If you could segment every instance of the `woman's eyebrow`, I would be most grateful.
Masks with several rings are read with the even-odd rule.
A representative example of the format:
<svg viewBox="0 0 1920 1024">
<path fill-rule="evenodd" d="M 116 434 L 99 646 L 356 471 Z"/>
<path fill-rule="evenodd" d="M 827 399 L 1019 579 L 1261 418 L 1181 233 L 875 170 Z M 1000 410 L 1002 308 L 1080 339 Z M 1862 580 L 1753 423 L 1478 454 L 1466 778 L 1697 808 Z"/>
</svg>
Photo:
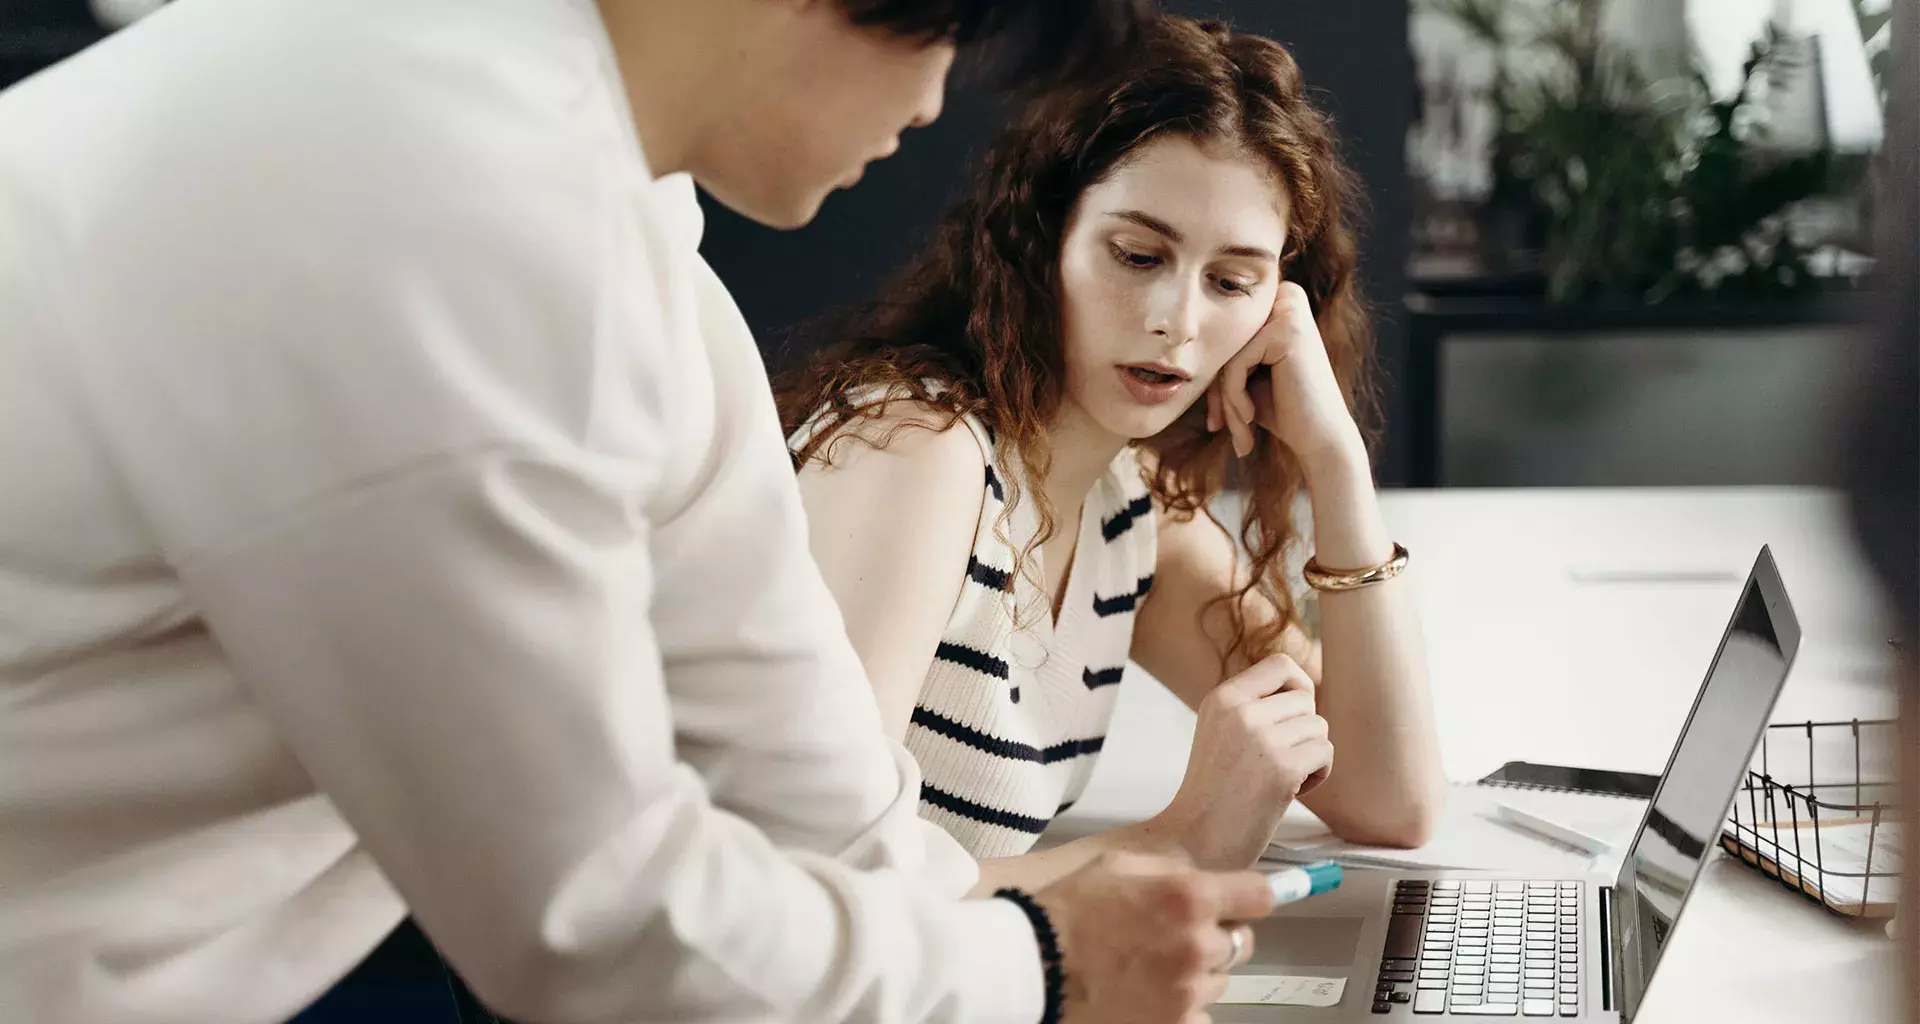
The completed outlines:
<svg viewBox="0 0 1920 1024">
<path fill-rule="evenodd" d="M 1178 244 L 1185 240 L 1184 235 L 1168 223 L 1142 211 L 1129 209 L 1125 210 L 1107 211 L 1107 216 L 1131 222 L 1155 232 Z M 1257 246 L 1236 244 L 1221 247 L 1217 252 L 1222 255 L 1245 257 L 1278 262 L 1278 256 L 1270 250 Z"/>
</svg>

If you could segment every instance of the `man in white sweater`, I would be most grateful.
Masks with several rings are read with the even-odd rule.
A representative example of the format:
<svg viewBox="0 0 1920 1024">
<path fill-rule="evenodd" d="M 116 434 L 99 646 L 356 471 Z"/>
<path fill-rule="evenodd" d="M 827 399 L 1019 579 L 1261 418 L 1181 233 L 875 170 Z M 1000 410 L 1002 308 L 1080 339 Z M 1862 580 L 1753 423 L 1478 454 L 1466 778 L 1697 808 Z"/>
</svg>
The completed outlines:
<svg viewBox="0 0 1920 1024">
<path fill-rule="evenodd" d="M 689 178 L 766 224 L 795 225 L 937 109 L 954 42 L 1032 15 L 1073 37 L 1120 4 L 846 0 L 179 0 L 131 29 L 0 96 L 0 1019 L 35 1024 L 266 1024 L 291 1018 L 352 970 L 409 912 L 487 1003 L 526 1022 L 1042 1020 L 1119 1022 L 1195 1020 L 1242 949 L 1231 923 L 1269 909 L 1257 875 L 1208 876 L 1163 863 L 1102 863 L 1026 900 L 960 901 L 973 869 L 943 833 L 914 819 L 917 774 L 883 732 L 833 604 L 806 552 L 806 532 L 759 357 L 736 309 L 695 252 L 701 226 Z M 1058 935 L 1065 973 L 1043 978 L 1046 921 Z"/>
</svg>

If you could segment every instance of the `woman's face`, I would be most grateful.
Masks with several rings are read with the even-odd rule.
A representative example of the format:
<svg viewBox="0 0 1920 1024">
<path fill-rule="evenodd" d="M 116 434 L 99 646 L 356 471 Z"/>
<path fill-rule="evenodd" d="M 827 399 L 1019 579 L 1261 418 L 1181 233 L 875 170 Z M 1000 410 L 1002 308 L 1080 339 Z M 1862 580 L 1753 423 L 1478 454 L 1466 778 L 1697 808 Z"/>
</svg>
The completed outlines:
<svg viewBox="0 0 1920 1024">
<path fill-rule="evenodd" d="M 1060 270 L 1067 398 L 1106 432 L 1130 439 L 1150 438 L 1173 423 L 1202 396 L 1223 364 L 1257 334 L 1272 312 L 1287 231 L 1288 200 L 1266 167 L 1246 155 L 1213 151 L 1178 136 L 1155 139 L 1079 197 L 1062 243 Z"/>
</svg>

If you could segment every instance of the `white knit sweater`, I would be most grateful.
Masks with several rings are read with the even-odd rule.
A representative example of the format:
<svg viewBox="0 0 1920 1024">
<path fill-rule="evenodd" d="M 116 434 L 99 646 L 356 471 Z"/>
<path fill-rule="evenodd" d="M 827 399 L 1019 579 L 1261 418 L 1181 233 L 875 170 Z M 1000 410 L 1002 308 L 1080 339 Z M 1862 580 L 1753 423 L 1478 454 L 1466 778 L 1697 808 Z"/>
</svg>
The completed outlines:
<svg viewBox="0 0 1920 1024">
<path fill-rule="evenodd" d="M 981 421 L 968 415 L 962 421 L 981 447 L 984 475 L 978 524 L 966 576 L 913 711 L 904 743 L 923 771 L 919 813 L 944 828 L 978 859 L 1026 853 L 1049 822 L 1084 790 L 1103 742 L 1131 645 L 1134 611 L 1151 586 L 1156 553 L 1153 511 L 1136 453 L 1129 448 L 1116 457 L 1086 498 L 1079 523 L 1059 523 L 1060 529 L 1078 529 L 1074 555 L 1057 623 L 1031 557 L 1015 580 L 1016 552 L 1026 550 L 1038 531 L 1038 518 L 1025 486 L 1008 516 L 1006 480 L 1026 480 L 1013 446 L 999 444 Z M 809 427 L 790 440 L 796 444 L 812 432 Z"/>
</svg>

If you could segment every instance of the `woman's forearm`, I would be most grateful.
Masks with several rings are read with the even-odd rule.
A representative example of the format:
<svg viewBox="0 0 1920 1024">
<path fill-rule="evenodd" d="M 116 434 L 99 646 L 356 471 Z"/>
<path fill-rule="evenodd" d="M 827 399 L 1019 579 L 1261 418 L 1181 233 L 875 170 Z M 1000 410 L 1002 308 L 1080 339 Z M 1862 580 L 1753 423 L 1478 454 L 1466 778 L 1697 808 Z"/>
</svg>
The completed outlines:
<svg viewBox="0 0 1920 1024">
<path fill-rule="evenodd" d="M 1390 845 L 1419 845 L 1430 832 L 1444 802 L 1444 783 L 1419 627 L 1403 580 L 1395 580 L 1351 591 L 1319 594 L 1322 670 L 1317 709 L 1327 719 L 1337 756 L 1330 780 L 1305 802 L 1344 839 Z M 1353 570 L 1380 564 L 1392 556 L 1393 543 L 1380 509 L 1365 451 L 1356 438 L 1352 445 L 1337 448 L 1305 464 L 1312 508 L 1316 558 L 1328 570 Z"/>
</svg>

